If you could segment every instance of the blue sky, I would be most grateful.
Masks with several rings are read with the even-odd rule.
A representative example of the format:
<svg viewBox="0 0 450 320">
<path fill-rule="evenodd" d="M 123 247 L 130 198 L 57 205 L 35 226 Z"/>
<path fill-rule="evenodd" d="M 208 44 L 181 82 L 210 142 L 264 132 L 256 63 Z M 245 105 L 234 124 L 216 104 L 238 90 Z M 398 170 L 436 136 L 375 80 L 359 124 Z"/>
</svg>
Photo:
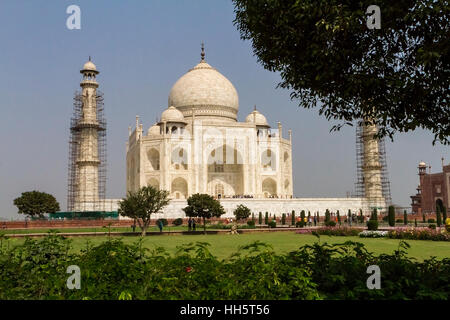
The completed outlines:
<svg viewBox="0 0 450 320">
<path fill-rule="evenodd" d="M 18 218 L 17 211 L 12 202 L 21 192 L 35 189 L 52 193 L 65 209 L 66 201 L 69 126 L 74 91 L 78 89 L 81 76 L 79 71 L 90 54 L 100 73 L 98 80 L 105 97 L 105 105 L 108 124 L 108 171 L 107 194 L 108 198 L 119 198 L 125 195 L 125 145 L 129 126 L 134 124 L 136 114 L 140 116 L 146 130 L 167 106 L 168 93 L 175 81 L 200 60 L 200 43 L 204 40 L 206 48 L 206 60 L 228 78 L 237 89 L 240 101 L 239 120 L 243 121 L 255 104 L 275 128 L 277 120 L 282 122 L 285 135 L 290 127 L 293 131 L 294 193 L 300 197 L 344 197 L 347 191 L 353 191 L 355 178 L 355 129 L 350 126 L 332 134 L 328 131 L 334 125 L 318 115 L 317 111 L 300 109 L 295 101 L 290 100 L 288 91 L 275 88 L 280 79 L 278 74 L 265 71 L 253 56 L 250 43 L 242 41 L 233 23 L 234 16 L 232 2 L 224 0 L 123 1 L 1 0 L 0 5 L 0 151 L 0 218 Z M 433 171 L 441 170 L 441 156 L 447 164 L 450 159 L 449 148 L 441 145 L 432 146 L 432 134 L 421 130 L 412 133 L 395 135 L 395 143 L 387 142 L 387 156 L 393 201 L 407 207 L 418 183 L 417 164 L 422 160 L 430 164 Z M 73 4 L 81 7 L 81 30 L 68 30 L 66 26 L 66 8 Z"/>
</svg>

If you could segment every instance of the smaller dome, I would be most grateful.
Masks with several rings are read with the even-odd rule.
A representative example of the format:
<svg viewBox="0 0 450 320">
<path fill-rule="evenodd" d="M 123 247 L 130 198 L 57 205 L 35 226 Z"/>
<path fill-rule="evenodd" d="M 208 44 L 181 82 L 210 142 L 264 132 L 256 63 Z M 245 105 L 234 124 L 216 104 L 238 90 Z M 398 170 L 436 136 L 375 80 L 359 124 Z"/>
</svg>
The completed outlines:
<svg viewBox="0 0 450 320">
<path fill-rule="evenodd" d="M 419 163 L 419 167 L 426 167 L 426 163 L 422 161 Z"/>
<path fill-rule="evenodd" d="M 261 126 L 270 127 L 265 116 L 255 109 L 253 112 L 252 112 L 247 116 L 245 121 L 248 123 L 254 123 L 258 126 Z"/>
<path fill-rule="evenodd" d="M 161 118 L 161 122 L 178 122 L 185 123 L 184 117 L 181 111 L 180 111 L 176 108 L 173 106 L 171 106 L 163 112 Z"/>
<path fill-rule="evenodd" d="M 96 67 L 94 63 L 91 63 L 93 62 L 89 60 L 89 61 L 84 64 L 83 69 L 83 70 L 90 71 L 97 71 Z"/>
<path fill-rule="evenodd" d="M 148 135 L 160 135 L 160 128 L 156 123 L 148 129 L 147 134 Z"/>
</svg>

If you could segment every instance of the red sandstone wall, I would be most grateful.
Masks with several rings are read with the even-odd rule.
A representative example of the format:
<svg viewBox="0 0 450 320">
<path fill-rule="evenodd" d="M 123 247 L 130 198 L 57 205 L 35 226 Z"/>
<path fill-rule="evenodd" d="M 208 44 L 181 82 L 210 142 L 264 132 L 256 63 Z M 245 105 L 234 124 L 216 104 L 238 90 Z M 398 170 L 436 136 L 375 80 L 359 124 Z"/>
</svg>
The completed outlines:
<svg viewBox="0 0 450 320">
<path fill-rule="evenodd" d="M 112 227 L 129 227 L 133 224 L 133 220 L 125 220 L 103 219 L 97 220 L 51 220 L 29 221 L 28 222 L 22 221 L 8 221 L 0 222 L 0 230 L 5 229 L 21 229 L 25 228 L 29 229 L 52 228 L 56 229 L 61 228 L 73 228 L 100 227 L 107 226 L 110 222 Z M 220 221 L 226 222 L 225 219 L 211 219 L 211 221 Z M 167 219 L 170 225 L 172 224 L 174 219 Z M 156 219 L 152 219 L 152 225 L 156 224 Z M 184 224 L 187 224 L 187 218 L 183 219 Z"/>
</svg>

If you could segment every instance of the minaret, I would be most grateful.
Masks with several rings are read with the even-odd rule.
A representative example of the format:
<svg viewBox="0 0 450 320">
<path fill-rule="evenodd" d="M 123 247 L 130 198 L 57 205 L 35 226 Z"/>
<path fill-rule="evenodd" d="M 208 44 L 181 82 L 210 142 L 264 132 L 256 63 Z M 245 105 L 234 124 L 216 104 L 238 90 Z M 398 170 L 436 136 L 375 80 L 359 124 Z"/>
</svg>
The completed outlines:
<svg viewBox="0 0 450 320">
<path fill-rule="evenodd" d="M 378 140 L 375 136 L 377 133 L 377 127 L 373 124 L 363 124 L 363 155 L 364 158 L 363 163 L 363 172 L 365 196 L 367 199 L 371 208 L 376 207 L 385 210 L 386 204 L 383 196 L 382 183 L 382 167 L 380 163 L 380 157 L 379 144 Z"/>
<path fill-rule="evenodd" d="M 75 202 L 75 209 L 81 211 L 94 211 L 99 210 L 98 206 L 99 196 L 99 173 L 98 171 L 100 163 L 98 152 L 99 131 L 102 129 L 97 118 L 97 89 L 99 85 L 96 81 L 96 75 L 99 73 L 89 57 L 89 61 L 83 65 L 83 69 L 79 72 L 84 76 L 79 86 L 83 89 L 81 93 L 82 105 L 81 116 L 77 125 L 79 132 L 79 140 L 78 151 L 76 161 L 76 168 L 77 172 L 75 184 L 76 191 Z"/>
</svg>

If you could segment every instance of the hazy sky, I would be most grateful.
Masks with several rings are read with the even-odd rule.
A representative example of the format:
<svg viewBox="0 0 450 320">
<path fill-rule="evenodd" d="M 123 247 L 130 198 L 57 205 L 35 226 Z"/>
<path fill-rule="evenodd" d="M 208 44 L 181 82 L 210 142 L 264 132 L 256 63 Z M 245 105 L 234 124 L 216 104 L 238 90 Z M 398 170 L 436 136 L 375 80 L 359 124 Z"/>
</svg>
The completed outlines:
<svg viewBox="0 0 450 320">
<path fill-rule="evenodd" d="M 1 0 L 0 8 L 0 218 L 19 218 L 12 201 L 24 191 L 39 190 L 53 194 L 61 204 L 62 210 L 66 208 L 69 125 L 72 112 L 72 99 L 81 79 L 79 71 L 90 54 L 100 73 L 98 81 L 105 98 L 106 115 L 108 123 L 107 135 L 108 169 L 107 194 L 108 198 L 119 198 L 125 195 L 125 145 L 128 135 L 128 126 L 134 124 L 136 115 L 140 115 L 145 132 L 166 107 L 169 91 L 177 79 L 200 61 L 200 42 L 205 41 L 207 62 L 224 74 L 236 87 L 240 99 L 239 120 L 243 121 L 255 104 L 273 127 L 281 120 L 286 137 L 288 128 L 293 129 L 293 150 L 294 194 L 300 197 L 344 197 L 347 191 L 353 191 L 356 172 L 355 129 L 349 126 L 339 132 L 329 133 L 333 124 L 318 115 L 317 111 L 300 109 L 295 101 L 290 100 L 288 91 L 275 88 L 280 79 L 279 75 L 264 70 L 253 56 L 250 43 L 240 40 L 238 32 L 232 23 L 234 16 L 232 2 L 224 0 L 124 1 Z M 441 170 L 441 156 L 450 161 L 450 148 L 440 145 L 432 146 L 432 134 L 420 130 L 413 133 L 395 135 L 395 143 L 387 142 L 387 157 L 393 202 L 407 207 L 418 183 L 417 164 L 422 160 L 432 165 L 432 171 Z M 81 30 L 69 30 L 66 26 L 66 8 L 73 4 L 81 7 Z"/>
</svg>

